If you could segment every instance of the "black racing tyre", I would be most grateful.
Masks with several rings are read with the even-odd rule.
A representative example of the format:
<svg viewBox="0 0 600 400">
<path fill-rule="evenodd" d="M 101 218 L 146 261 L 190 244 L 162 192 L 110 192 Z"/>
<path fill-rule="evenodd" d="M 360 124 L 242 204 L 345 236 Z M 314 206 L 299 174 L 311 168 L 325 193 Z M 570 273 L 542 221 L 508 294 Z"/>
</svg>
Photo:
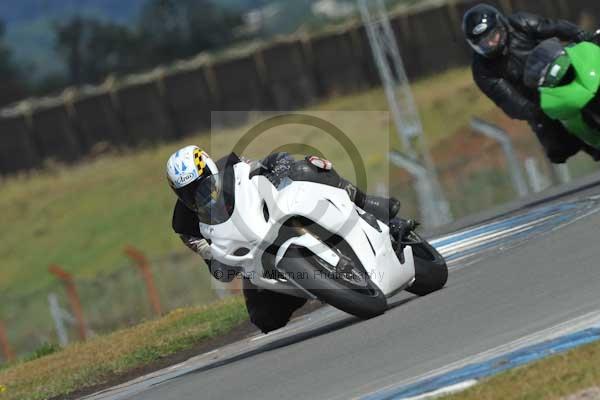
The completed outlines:
<svg viewBox="0 0 600 400">
<path fill-rule="evenodd" d="M 338 309 L 362 319 L 368 319 L 384 313 L 388 309 L 387 300 L 383 292 L 364 274 L 361 286 L 355 286 L 343 279 L 337 279 L 323 270 L 324 262 L 306 248 L 292 245 L 288 249 L 280 263 L 278 269 L 285 273 L 299 285 L 322 301 Z"/>
<path fill-rule="evenodd" d="M 410 241 L 415 243 L 410 245 L 412 249 L 415 267 L 415 282 L 406 290 L 411 293 L 415 294 L 419 296 L 424 296 L 438 290 L 442 289 L 447 282 L 448 274 L 448 269 L 445 260 L 436 249 L 414 232 L 411 233 Z"/>
</svg>

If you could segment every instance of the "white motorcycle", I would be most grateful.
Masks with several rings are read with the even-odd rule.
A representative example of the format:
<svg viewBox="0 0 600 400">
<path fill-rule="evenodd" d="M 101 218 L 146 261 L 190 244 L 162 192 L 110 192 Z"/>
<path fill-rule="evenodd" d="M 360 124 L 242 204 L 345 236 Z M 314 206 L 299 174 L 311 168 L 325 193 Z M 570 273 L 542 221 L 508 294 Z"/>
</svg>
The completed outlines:
<svg viewBox="0 0 600 400">
<path fill-rule="evenodd" d="M 394 243 L 388 226 L 354 204 L 345 190 L 318 183 L 286 179 L 276 188 L 265 176 L 253 174 L 250 164 L 240 162 L 232 166 L 234 172 L 220 178 L 231 181 L 223 183 L 230 188 L 232 199 L 237 200 L 216 224 L 200 224 L 202 235 L 210 240 L 213 259 L 225 265 L 238 267 L 242 275 L 258 287 L 295 296 L 323 301 L 343 311 L 361 318 L 368 318 L 384 313 L 387 308 L 387 298 L 404 289 L 418 295 L 424 295 L 443 288 L 447 279 L 447 267 L 442 255 L 413 231 L 399 243 Z"/>
</svg>

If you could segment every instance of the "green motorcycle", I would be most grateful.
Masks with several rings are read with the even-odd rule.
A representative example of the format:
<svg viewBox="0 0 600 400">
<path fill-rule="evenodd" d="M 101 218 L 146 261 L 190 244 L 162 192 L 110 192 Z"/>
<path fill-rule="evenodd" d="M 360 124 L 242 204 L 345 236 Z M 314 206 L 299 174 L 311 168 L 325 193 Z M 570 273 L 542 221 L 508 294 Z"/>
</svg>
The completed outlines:
<svg viewBox="0 0 600 400">
<path fill-rule="evenodd" d="M 600 47 L 592 42 L 564 45 L 556 39 L 550 39 L 541 43 L 529 56 L 526 64 L 524 80 L 528 86 L 539 90 L 541 107 L 544 113 L 552 119 L 560 121 L 569 132 L 595 148 L 600 149 Z"/>
</svg>

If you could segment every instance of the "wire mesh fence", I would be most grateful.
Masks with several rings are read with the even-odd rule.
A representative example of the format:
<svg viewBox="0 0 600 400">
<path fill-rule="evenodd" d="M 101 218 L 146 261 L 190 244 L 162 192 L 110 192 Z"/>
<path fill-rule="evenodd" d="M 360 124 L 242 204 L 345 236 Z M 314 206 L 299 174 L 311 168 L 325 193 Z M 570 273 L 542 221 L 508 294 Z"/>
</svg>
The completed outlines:
<svg viewBox="0 0 600 400">
<path fill-rule="evenodd" d="M 451 154 L 451 159 L 437 165 L 439 179 L 450 205 L 452 214 L 456 219 L 492 208 L 518 198 L 518 191 L 513 184 L 506 158 L 500 145 L 492 141 L 484 140 L 480 144 L 475 154 L 468 157 Z M 513 138 L 513 143 L 520 167 L 527 178 L 529 191 L 533 193 L 536 185 L 526 171 L 526 161 L 531 159 L 536 166 L 538 177 L 546 184 L 541 187 L 558 184 L 557 173 L 549 162 L 535 137 L 531 135 L 530 137 Z M 402 213 L 409 217 L 418 218 L 419 213 L 417 197 L 413 189 L 413 180 L 401 170 L 392 170 L 391 175 L 390 193 L 402 201 Z M 582 153 L 569 160 L 567 167 L 571 178 L 576 179 L 598 170 L 598 165 L 588 156 Z"/>
<path fill-rule="evenodd" d="M 124 264 L 109 274 L 88 278 L 73 277 L 83 311 L 83 316 L 88 337 L 113 331 L 155 317 L 140 271 L 128 264 Z M 25 355 L 34 351 L 45 343 L 59 343 L 56 320 L 52 316 L 50 296 L 55 296 L 62 311 L 72 314 L 68 295 L 63 284 L 58 281 L 43 289 L 21 297 L 0 295 L 1 312 L 0 319 L 4 322 L 8 341 L 13 352 L 19 355 Z M 150 260 L 150 268 L 159 297 L 163 313 L 182 307 L 209 303 L 230 292 L 226 289 L 216 290 L 204 263 L 198 256 L 190 252 L 186 251 Z M 68 341 L 81 340 L 75 323 L 67 318 L 63 323 Z M 1 361 L 6 355 L 0 355 Z"/>
</svg>

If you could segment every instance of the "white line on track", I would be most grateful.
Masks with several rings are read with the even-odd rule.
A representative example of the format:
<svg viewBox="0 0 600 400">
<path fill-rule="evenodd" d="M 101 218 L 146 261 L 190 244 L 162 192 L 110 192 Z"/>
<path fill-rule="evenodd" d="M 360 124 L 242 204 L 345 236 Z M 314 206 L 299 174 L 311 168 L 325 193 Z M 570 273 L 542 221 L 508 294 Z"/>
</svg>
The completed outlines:
<svg viewBox="0 0 600 400">
<path fill-rule="evenodd" d="M 465 381 L 439 389 L 435 391 L 421 395 L 403 399 L 406 400 L 421 400 L 430 399 L 453 394 L 461 392 L 470 388 L 478 384 L 478 381 L 474 379 Z"/>
</svg>

